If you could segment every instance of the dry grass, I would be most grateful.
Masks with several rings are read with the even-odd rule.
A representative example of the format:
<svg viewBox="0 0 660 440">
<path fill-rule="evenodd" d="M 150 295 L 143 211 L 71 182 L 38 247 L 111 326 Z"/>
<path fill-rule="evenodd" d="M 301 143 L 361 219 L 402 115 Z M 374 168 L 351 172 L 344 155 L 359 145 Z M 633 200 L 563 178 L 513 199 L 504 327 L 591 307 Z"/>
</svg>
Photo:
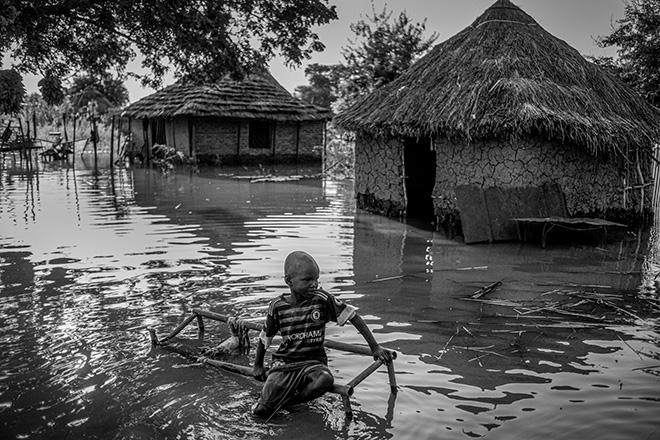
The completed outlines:
<svg viewBox="0 0 660 440">
<path fill-rule="evenodd" d="M 240 82 L 229 79 L 210 85 L 190 85 L 182 83 L 173 84 L 128 106 L 123 115 L 135 118 L 170 118 L 176 116 L 192 116 L 246 119 L 262 119 L 294 122 L 320 120 L 329 120 L 332 116 L 329 110 L 309 104 L 294 98 L 268 73 L 253 75 Z"/>
</svg>

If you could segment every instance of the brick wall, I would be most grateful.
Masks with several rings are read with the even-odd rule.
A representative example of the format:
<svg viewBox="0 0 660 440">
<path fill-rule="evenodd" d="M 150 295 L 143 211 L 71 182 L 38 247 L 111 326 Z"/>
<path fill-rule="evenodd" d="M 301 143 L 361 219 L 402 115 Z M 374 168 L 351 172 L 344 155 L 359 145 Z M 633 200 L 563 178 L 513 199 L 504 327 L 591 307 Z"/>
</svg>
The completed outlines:
<svg viewBox="0 0 660 440">
<path fill-rule="evenodd" d="M 249 149 L 249 122 L 245 120 L 225 120 L 214 118 L 196 118 L 194 130 L 195 134 L 195 149 L 199 160 L 203 162 L 235 162 L 239 154 L 238 161 L 268 161 L 273 160 L 273 149 Z M 298 160 L 321 161 L 325 122 L 304 122 L 300 124 L 300 130 L 298 136 L 298 123 L 273 122 L 274 132 L 270 140 L 275 142 L 275 160 L 279 162 Z M 296 154 L 296 140 L 299 135 L 297 156 Z"/>
<path fill-rule="evenodd" d="M 199 156 L 213 155 L 221 157 L 228 156 L 235 156 L 237 152 L 237 147 L 239 125 L 237 120 L 225 120 L 217 118 L 206 117 L 204 118 L 194 118 L 194 145 L 196 154 Z"/>
</svg>

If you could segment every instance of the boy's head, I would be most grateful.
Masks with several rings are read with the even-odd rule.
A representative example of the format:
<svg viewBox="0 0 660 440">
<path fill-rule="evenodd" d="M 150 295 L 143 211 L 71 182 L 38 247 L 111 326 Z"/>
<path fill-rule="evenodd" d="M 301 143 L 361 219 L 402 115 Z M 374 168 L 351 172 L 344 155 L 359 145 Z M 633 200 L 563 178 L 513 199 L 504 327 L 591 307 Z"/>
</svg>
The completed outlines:
<svg viewBox="0 0 660 440">
<path fill-rule="evenodd" d="M 318 288 L 319 267 L 313 257 L 307 253 L 302 251 L 294 251 L 287 256 L 284 263 L 285 281 L 290 288 L 292 293 L 298 295 L 304 295 L 309 292 Z"/>
</svg>

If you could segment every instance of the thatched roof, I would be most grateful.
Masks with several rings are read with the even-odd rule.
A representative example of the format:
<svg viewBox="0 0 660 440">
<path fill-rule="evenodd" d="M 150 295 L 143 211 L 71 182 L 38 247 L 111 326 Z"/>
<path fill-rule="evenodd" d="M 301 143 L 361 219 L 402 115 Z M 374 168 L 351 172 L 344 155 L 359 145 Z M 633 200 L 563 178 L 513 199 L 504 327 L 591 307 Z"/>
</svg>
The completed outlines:
<svg viewBox="0 0 660 440">
<path fill-rule="evenodd" d="M 203 116 L 239 119 L 261 119 L 298 122 L 302 121 L 329 120 L 332 116 L 331 111 L 326 109 L 303 102 L 295 98 L 268 73 L 252 74 L 240 82 L 227 78 L 215 84 L 205 85 L 192 85 L 179 82 L 164 88 L 129 105 L 122 115 L 135 118 L 170 118 L 176 116 Z"/>
<path fill-rule="evenodd" d="M 593 153 L 623 149 L 628 146 L 649 146 L 652 140 L 659 140 L 660 113 L 612 75 L 587 60 L 575 49 L 546 31 L 531 17 L 508 0 L 498 0 L 467 28 L 434 48 L 394 81 L 366 96 L 334 119 L 335 123 L 344 128 L 355 131 L 363 130 L 375 134 L 417 136 L 431 135 L 463 138 L 468 140 L 482 138 L 513 138 L 536 134 L 560 141 L 570 141 L 583 146 Z"/>
</svg>

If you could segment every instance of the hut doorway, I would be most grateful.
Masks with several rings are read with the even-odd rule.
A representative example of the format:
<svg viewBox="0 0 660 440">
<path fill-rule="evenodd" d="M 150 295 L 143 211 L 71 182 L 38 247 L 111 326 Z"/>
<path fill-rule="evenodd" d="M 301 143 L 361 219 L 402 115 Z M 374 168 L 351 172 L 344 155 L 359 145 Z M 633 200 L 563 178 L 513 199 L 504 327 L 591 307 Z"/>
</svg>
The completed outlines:
<svg viewBox="0 0 660 440">
<path fill-rule="evenodd" d="M 431 219 L 435 218 L 432 194 L 436 178 L 436 156 L 435 149 L 430 138 L 426 137 L 421 139 L 407 138 L 404 142 L 404 166 L 406 198 L 407 196 L 406 216 L 410 218 Z"/>
<path fill-rule="evenodd" d="M 151 123 L 151 138 L 153 142 L 152 146 L 157 144 L 161 145 L 165 145 L 167 143 L 166 139 L 165 126 L 165 121 L 162 119 L 156 119 L 152 125 Z"/>
</svg>

